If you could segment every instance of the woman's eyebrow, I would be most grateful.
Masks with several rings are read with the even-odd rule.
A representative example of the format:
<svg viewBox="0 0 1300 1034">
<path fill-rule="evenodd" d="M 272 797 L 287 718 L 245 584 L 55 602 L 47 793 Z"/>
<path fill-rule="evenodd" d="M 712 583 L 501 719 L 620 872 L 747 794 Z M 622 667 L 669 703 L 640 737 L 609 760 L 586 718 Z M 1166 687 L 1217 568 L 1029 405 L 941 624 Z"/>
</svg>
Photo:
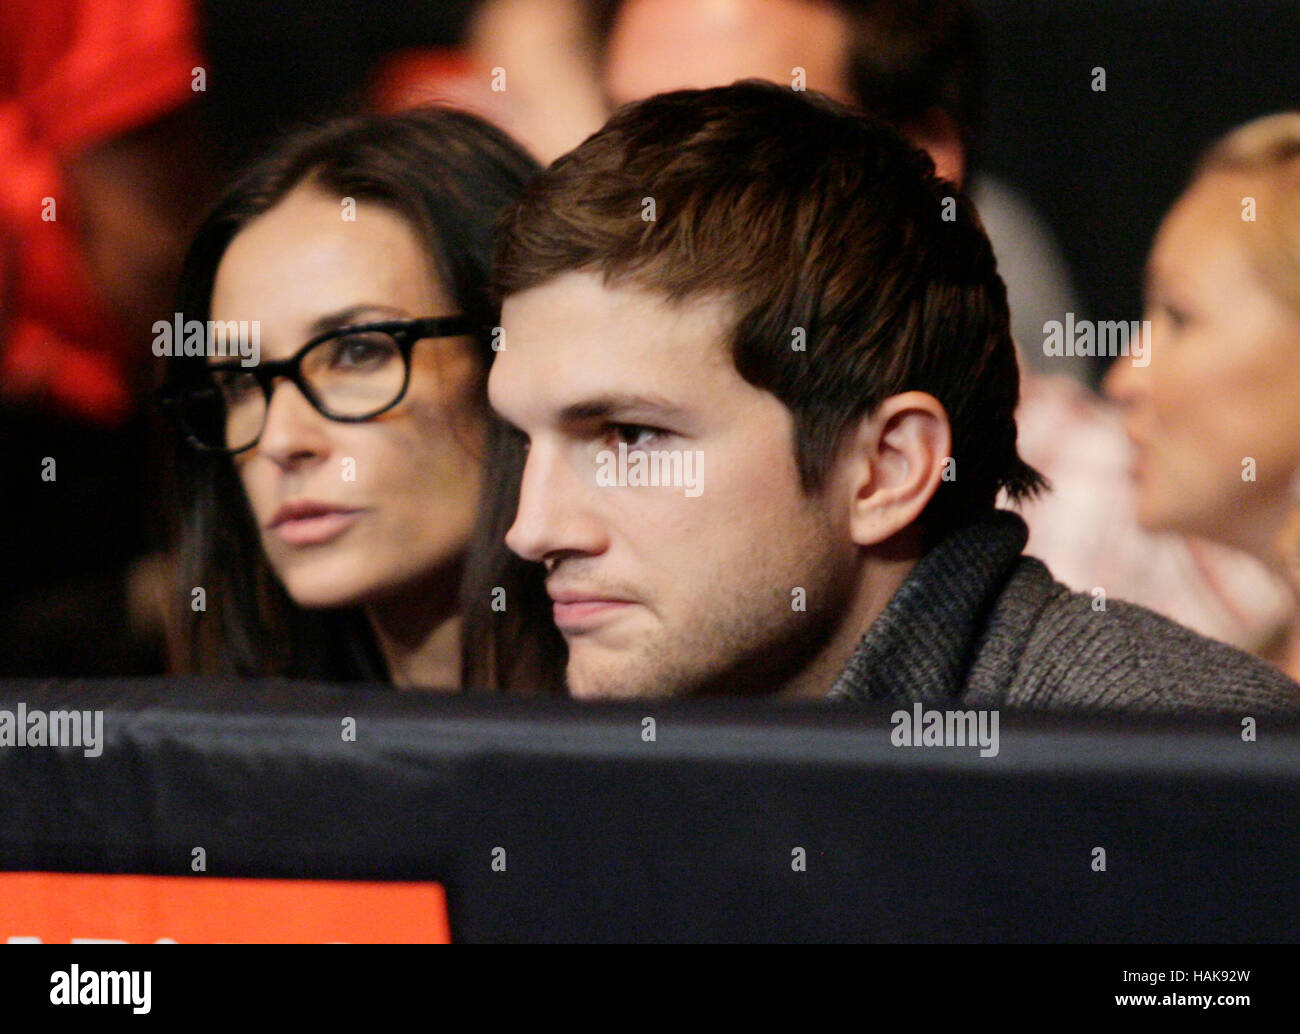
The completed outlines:
<svg viewBox="0 0 1300 1034">
<path fill-rule="evenodd" d="M 404 319 L 409 317 L 409 313 L 399 307 L 368 303 L 361 303 L 318 317 L 308 328 L 309 335 L 314 336 L 332 331 L 344 326 L 365 321 L 369 316 L 374 316 Z"/>
</svg>

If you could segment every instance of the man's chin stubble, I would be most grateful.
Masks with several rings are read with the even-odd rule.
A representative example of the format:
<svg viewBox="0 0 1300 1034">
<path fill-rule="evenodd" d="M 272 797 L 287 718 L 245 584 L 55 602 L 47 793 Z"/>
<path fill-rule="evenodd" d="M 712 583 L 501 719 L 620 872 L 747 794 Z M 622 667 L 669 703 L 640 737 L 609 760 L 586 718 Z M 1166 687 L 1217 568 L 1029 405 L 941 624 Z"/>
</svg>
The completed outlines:
<svg viewBox="0 0 1300 1034">
<path fill-rule="evenodd" d="M 731 662 L 712 665 L 702 673 L 697 665 L 691 673 L 664 667 L 655 667 L 643 659 L 616 665 L 600 665 L 585 678 L 574 679 L 571 653 L 568 681 L 570 697 L 586 700 L 647 700 L 726 696 L 755 698 L 779 693 L 791 680 L 808 666 L 819 649 L 821 639 L 804 631 L 797 639 L 780 641 Z"/>
</svg>

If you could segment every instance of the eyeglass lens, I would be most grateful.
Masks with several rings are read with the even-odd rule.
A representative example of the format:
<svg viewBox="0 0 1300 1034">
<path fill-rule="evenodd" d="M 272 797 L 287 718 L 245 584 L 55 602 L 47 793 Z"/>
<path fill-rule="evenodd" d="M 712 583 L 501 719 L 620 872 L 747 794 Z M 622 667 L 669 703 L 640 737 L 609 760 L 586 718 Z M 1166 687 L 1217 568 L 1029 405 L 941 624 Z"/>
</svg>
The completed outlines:
<svg viewBox="0 0 1300 1034">
<path fill-rule="evenodd" d="M 365 418 L 392 404 L 400 396 L 407 373 L 401 348 L 392 334 L 371 329 L 325 339 L 302 356 L 299 376 L 326 417 Z M 234 367 L 212 371 L 213 386 L 192 391 L 185 399 L 185 422 L 190 433 L 205 446 L 235 450 L 251 446 L 260 436 L 265 424 L 268 406 L 265 394 L 252 370 Z"/>
</svg>

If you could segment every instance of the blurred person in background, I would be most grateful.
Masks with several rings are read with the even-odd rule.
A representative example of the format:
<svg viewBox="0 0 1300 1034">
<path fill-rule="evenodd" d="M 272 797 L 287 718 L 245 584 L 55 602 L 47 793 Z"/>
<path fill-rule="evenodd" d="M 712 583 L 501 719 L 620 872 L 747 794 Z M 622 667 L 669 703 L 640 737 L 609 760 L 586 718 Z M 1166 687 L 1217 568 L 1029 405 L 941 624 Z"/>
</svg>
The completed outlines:
<svg viewBox="0 0 1300 1034">
<path fill-rule="evenodd" d="M 390 116 L 350 116 L 286 138 L 229 188 L 198 232 L 183 269 L 179 307 L 184 319 L 258 328 L 260 362 L 192 355 L 170 359 L 165 398 L 183 437 L 177 456 L 181 500 L 175 658 L 178 668 L 205 673 L 391 682 L 399 686 L 457 687 L 478 648 L 462 650 L 459 587 L 481 485 L 481 462 L 496 433 L 484 396 L 497 313 L 487 293 L 494 219 L 537 170 L 534 162 L 500 130 L 464 112 L 428 108 Z"/>
<path fill-rule="evenodd" d="M 487 0 L 474 6 L 465 23 L 463 44 L 455 48 L 422 48 L 402 50 L 379 63 L 371 78 L 370 100 L 381 110 L 394 110 L 434 103 L 452 105 L 474 112 L 500 126 L 545 165 L 600 128 L 611 109 L 597 72 L 598 56 L 592 32 L 589 0 Z"/>
<path fill-rule="evenodd" d="M 0 4 L 0 152 L 5 172 L 0 198 L 0 474 L 6 502 L 0 529 L 5 575 L 0 591 L 0 671 L 17 675 L 149 673 L 162 668 L 161 638 L 152 593 L 158 588 L 157 565 L 139 558 L 150 546 L 145 498 L 151 454 L 149 426 L 141 400 L 148 385 L 150 326 L 168 307 L 185 244 L 217 179 L 196 111 L 206 75 L 190 0 L 48 0 L 39 4 Z"/>
<path fill-rule="evenodd" d="M 1080 309 L 1063 256 L 1044 223 L 1011 188 L 986 174 L 972 175 L 984 90 L 984 42 L 979 17 L 969 4 L 950 0 L 656 0 L 484 0 L 469 22 L 464 50 L 453 59 L 448 53 L 400 55 L 377 75 L 379 104 L 388 107 L 439 100 L 463 105 L 499 123 L 546 164 L 593 132 L 616 106 L 660 91 L 720 84 L 755 76 L 792 85 L 798 71 L 801 85 L 867 107 L 904 128 L 910 138 L 930 152 L 942 176 L 959 183 L 968 176 L 1012 296 L 1013 331 L 1018 338 L 1038 337 L 1043 321 Z M 1049 363 L 1031 353 L 1027 361 L 1082 380 L 1091 376 L 1085 359 Z"/>
<path fill-rule="evenodd" d="M 604 88 L 615 105 L 667 90 L 721 84 L 754 75 L 785 84 L 816 89 L 887 118 L 932 156 L 941 177 L 967 186 L 993 243 L 1010 297 L 1013 337 L 1020 341 L 1037 340 L 1043 321 L 1080 308 L 1063 255 L 1043 221 L 1011 187 L 974 168 L 982 121 L 986 55 L 982 23 L 974 7 L 963 0 L 723 0 L 702 4 L 687 0 L 594 0 Z M 1054 372 L 1085 380 L 1090 376 L 1086 359 L 1055 361 Z M 1032 369 L 1050 365 L 1031 352 L 1025 358 Z"/>
<path fill-rule="evenodd" d="M 1136 452 L 1133 468 L 1139 518 L 1143 526 L 1213 539 L 1249 553 L 1300 589 L 1297 532 L 1300 480 L 1300 111 L 1262 118 L 1233 131 L 1208 152 L 1187 189 L 1162 222 L 1150 253 L 1145 284 L 1146 312 L 1153 340 L 1153 359 L 1145 369 L 1118 363 L 1107 376 L 1106 390 L 1127 409 L 1127 428 Z M 1300 677 L 1300 621 L 1294 621 L 1262 652 L 1293 677 Z"/>
</svg>

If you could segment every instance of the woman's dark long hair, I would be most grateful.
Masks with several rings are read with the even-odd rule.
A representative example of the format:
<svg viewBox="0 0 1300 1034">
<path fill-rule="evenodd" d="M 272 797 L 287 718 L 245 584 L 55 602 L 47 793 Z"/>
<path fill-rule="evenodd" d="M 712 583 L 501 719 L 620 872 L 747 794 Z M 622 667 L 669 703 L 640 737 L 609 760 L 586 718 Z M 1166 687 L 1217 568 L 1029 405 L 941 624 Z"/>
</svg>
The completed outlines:
<svg viewBox="0 0 1300 1034">
<path fill-rule="evenodd" d="M 493 223 L 536 172 L 537 164 L 505 134 L 471 114 L 431 107 L 386 116 L 349 116 L 291 135 L 230 185 L 203 223 L 187 253 L 177 305 L 185 320 L 207 321 L 216 271 L 228 245 L 245 226 L 277 205 L 295 187 L 309 181 L 338 196 L 382 205 L 404 218 L 425 245 L 443 285 L 462 311 L 485 329 L 476 338 L 482 376 L 478 389 L 487 423 L 489 463 L 510 439 L 488 410 L 483 389 L 493 354 L 490 329 L 498 318 L 489 290 Z M 243 487 L 228 455 L 198 453 L 178 438 L 173 485 L 181 500 L 177 532 L 179 588 L 171 654 L 176 668 L 195 673 L 384 682 L 389 676 L 370 627 L 360 607 L 310 611 L 294 604 L 265 558 Z M 555 646 L 559 634 L 536 618 L 526 619 L 510 598 L 506 611 L 478 605 L 478 585 L 499 584 L 521 602 L 544 594 L 540 568 L 519 563 L 506 549 L 502 537 L 486 533 L 515 512 L 512 503 L 507 516 L 480 516 L 462 587 L 462 685 L 478 690 L 556 689 L 559 685 Z M 551 667 L 528 672 L 499 662 L 505 647 L 527 623 L 544 637 L 537 647 L 517 651 Z M 519 469 L 485 470 L 484 510 L 506 504 Z M 177 357 L 170 359 L 166 378 L 173 386 L 202 375 L 201 357 Z M 196 609 L 196 588 L 204 589 L 206 609 Z"/>
<path fill-rule="evenodd" d="M 495 419 L 490 428 L 483 494 L 468 552 L 462 586 L 462 685 L 521 695 L 559 694 L 565 692 L 564 673 L 568 650 L 551 617 L 551 601 L 546 592 L 542 565 L 519 558 L 504 547 L 504 537 L 515 517 L 526 452 L 522 435 Z"/>
</svg>

